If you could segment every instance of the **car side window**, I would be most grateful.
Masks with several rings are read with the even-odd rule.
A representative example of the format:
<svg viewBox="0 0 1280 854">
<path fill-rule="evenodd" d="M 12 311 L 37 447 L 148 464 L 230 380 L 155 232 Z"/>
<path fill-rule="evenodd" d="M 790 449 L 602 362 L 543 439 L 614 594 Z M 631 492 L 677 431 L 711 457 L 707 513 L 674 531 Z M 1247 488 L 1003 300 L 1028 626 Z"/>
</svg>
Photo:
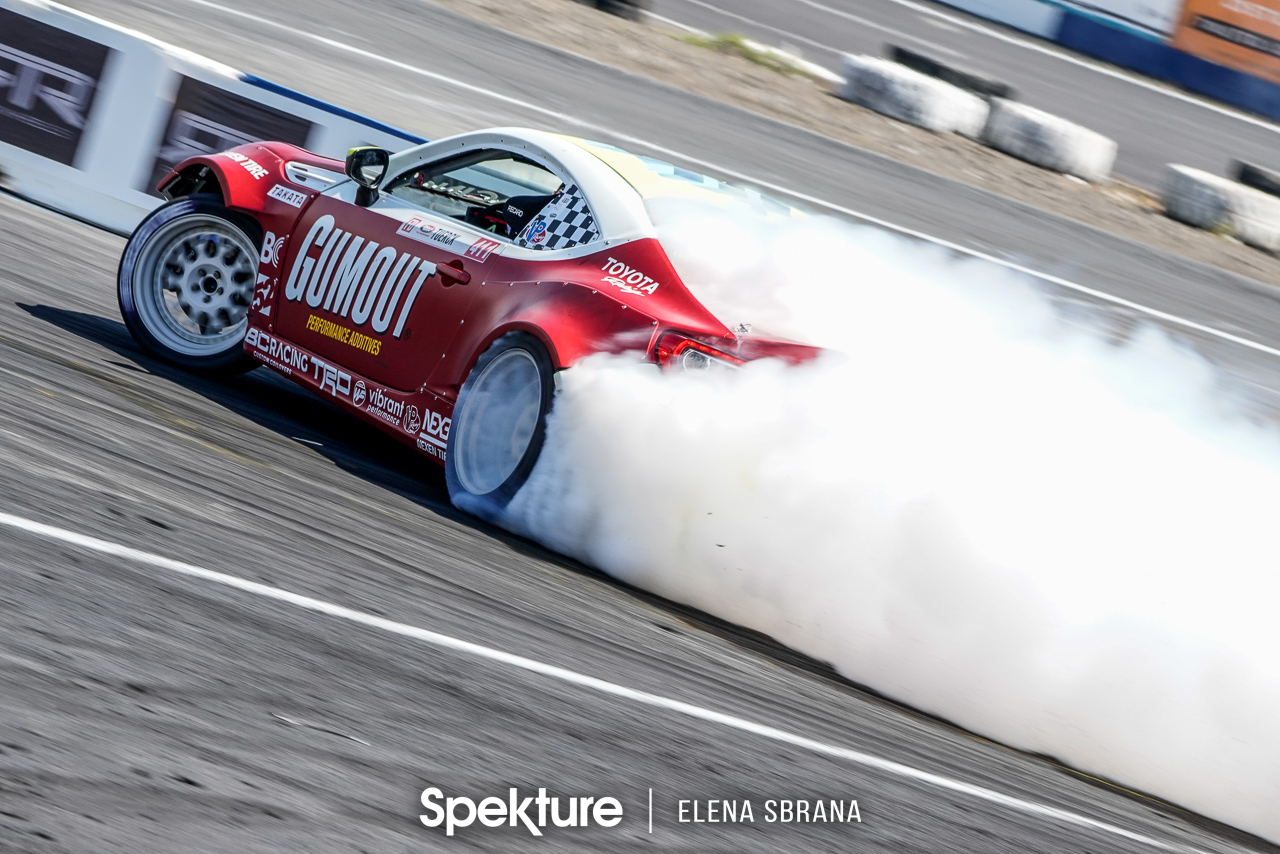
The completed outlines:
<svg viewBox="0 0 1280 854">
<path fill-rule="evenodd" d="M 494 149 L 485 149 L 464 153 L 448 159 L 419 166 L 397 176 L 383 187 L 384 192 L 441 215 L 456 219 L 529 249 L 564 249 L 598 239 L 599 233 L 585 199 L 575 185 L 567 184 L 540 164 L 517 153 Z"/>
</svg>

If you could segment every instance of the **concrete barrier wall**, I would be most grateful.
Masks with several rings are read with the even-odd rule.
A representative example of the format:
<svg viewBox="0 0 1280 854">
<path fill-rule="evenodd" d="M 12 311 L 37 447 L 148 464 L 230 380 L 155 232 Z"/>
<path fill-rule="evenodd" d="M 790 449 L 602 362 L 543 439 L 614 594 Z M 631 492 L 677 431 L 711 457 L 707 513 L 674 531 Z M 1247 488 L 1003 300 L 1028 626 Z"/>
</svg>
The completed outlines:
<svg viewBox="0 0 1280 854">
<path fill-rule="evenodd" d="M 0 0 L 0 172 L 6 189 L 44 205 L 119 233 L 129 232 L 143 216 L 162 201 L 154 192 L 155 183 L 170 165 L 190 155 L 262 139 L 283 139 L 338 158 L 354 145 L 375 144 L 395 151 L 426 140 L 56 4 L 31 0 Z"/>
</svg>

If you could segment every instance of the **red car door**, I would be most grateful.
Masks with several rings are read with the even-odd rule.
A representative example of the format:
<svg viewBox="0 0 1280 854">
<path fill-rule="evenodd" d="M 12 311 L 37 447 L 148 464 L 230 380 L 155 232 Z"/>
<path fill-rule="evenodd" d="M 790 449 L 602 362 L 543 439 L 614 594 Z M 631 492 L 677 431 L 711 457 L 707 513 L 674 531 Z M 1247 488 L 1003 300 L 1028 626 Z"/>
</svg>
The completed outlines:
<svg viewBox="0 0 1280 854">
<path fill-rule="evenodd" d="M 485 262 L 501 244 L 457 223 L 385 195 L 370 208 L 358 207 L 338 194 L 319 196 L 299 220 L 282 276 L 276 332 L 351 371 L 394 389 L 411 392 L 421 387 L 452 341 L 481 281 Z M 461 263 L 475 278 L 472 284 L 460 284 L 456 277 L 437 274 L 436 264 Z"/>
</svg>

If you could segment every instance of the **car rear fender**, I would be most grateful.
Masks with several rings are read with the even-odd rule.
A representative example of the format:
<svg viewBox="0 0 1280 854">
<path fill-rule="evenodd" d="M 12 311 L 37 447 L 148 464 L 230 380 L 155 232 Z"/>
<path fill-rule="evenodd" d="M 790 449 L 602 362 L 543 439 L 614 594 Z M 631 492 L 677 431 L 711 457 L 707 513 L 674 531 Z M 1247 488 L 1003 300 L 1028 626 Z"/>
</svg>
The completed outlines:
<svg viewBox="0 0 1280 854">
<path fill-rule="evenodd" d="M 511 331 L 526 331 L 544 343 L 555 369 L 559 371 L 596 352 L 649 351 L 657 327 L 653 318 L 641 310 L 626 305 L 606 293 L 572 283 L 549 282 L 489 283 L 485 286 L 511 288 L 515 304 L 500 317 L 483 317 L 483 310 L 468 317 L 466 324 L 477 333 L 455 340 L 455 357 L 440 366 L 444 371 L 432 378 L 444 385 L 459 387 L 486 348 L 495 340 Z"/>
<path fill-rule="evenodd" d="M 248 213 L 292 217 L 324 187 L 294 181 L 286 167 L 291 163 L 342 175 L 343 162 L 313 154 L 297 147 L 281 143 L 253 143 L 236 147 L 220 153 L 194 156 L 178 163 L 156 186 L 168 198 L 203 193 L 217 193 L 226 207 Z"/>
</svg>

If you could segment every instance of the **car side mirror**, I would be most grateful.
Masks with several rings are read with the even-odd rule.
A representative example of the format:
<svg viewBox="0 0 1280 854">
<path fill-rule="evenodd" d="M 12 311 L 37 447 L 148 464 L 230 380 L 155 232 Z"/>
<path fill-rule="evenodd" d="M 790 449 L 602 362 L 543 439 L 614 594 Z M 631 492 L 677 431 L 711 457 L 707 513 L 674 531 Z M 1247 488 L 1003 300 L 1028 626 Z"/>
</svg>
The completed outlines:
<svg viewBox="0 0 1280 854">
<path fill-rule="evenodd" d="M 363 146 L 350 149 L 347 154 L 345 164 L 345 174 L 358 185 L 355 201 L 357 205 L 365 207 L 372 205 L 378 198 L 378 186 L 385 177 L 389 164 L 389 151 L 372 146 Z"/>
</svg>

